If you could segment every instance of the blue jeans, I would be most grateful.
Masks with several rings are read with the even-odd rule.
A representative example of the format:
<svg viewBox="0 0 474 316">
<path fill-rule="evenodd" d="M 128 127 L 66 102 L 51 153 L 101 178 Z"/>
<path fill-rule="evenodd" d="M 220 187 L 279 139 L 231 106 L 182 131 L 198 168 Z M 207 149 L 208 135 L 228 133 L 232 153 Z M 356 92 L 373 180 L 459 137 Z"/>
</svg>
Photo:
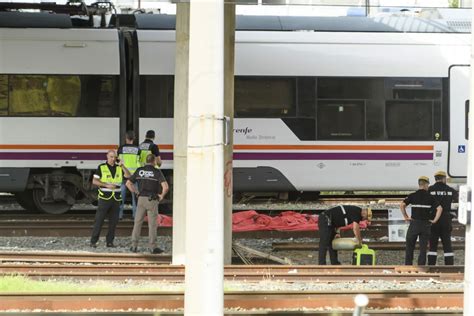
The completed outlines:
<svg viewBox="0 0 474 316">
<path fill-rule="evenodd" d="M 125 200 L 128 189 L 125 184 L 126 183 L 122 183 L 121 187 L 121 191 L 122 201 L 120 207 L 119 213 L 119 217 L 120 219 L 123 218 L 123 215 Z M 135 194 L 132 193 L 132 210 L 133 218 L 135 218 L 136 210 L 137 206 L 136 203 L 136 199 Z"/>
</svg>

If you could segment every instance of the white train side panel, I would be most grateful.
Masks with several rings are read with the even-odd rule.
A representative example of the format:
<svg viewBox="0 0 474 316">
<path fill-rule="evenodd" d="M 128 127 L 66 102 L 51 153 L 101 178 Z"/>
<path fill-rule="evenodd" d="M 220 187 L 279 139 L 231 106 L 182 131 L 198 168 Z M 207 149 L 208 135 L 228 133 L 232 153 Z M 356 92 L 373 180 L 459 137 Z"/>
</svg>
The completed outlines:
<svg viewBox="0 0 474 316">
<path fill-rule="evenodd" d="M 53 118 L 49 117 L 41 118 L 30 117 L 26 118 L 16 117 L 17 118 L 0 117 L 0 134 L 2 139 L 0 147 L 0 167 L 11 168 L 47 168 L 76 167 L 80 169 L 96 169 L 98 164 L 105 160 L 107 150 L 116 148 L 119 141 L 119 118 Z"/>
<path fill-rule="evenodd" d="M 279 119 L 234 119 L 234 168 L 242 168 L 271 167 L 277 169 L 294 185 L 297 190 L 345 190 L 349 188 L 356 190 L 370 190 L 376 188 L 382 190 L 402 190 L 413 187 L 420 174 L 431 175 L 439 169 L 447 170 L 448 142 L 357 142 L 299 141 L 290 129 Z M 140 119 L 141 133 L 149 129 L 157 130 L 158 140 L 164 161 L 163 169 L 172 168 L 172 119 Z"/>
</svg>

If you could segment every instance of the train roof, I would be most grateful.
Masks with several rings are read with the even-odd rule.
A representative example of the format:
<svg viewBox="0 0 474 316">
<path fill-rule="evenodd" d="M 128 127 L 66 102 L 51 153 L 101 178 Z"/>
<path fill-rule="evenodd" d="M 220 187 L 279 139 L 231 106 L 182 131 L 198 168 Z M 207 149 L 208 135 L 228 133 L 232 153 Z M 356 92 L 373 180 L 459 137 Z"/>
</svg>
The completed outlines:
<svg viewBox="0 0 474 316">
<path fill-rule="evenodd" d="M 243 31 L 308 31 L 331 32 L 384 32 L 407 33 L 471 33 L 471 21 L 466 19 L 434 19 L 406 16 L 353 17 L 349 16 L 336 17 L 278 16 L 245 16 L 241 15 L 236 17 L 236 30 Z M 162 15 L 140 14 L 135 16 L 135 25 L 137 29 L 148 30 L 175 30 L 175 15 Z"/>
<path fill-rule="evenodd" d="M 353 16 L 331 17 L 287 16 L 248 16 L 240 15 L 236 17 L 236 30 L 241 31 L 306 31 L 329 32 L 381 32 L 404 33 L 471 33 L 471 20 L 464 15 L 450 14 L 445 17 L 428 18 L 409 16 L 390 16 L 363 17 Z M 59 13 L 54 14 L 48 13 L 14 12 L 0 12 L 0 27 L 31 28 L 58 28 L 87 27 L 78 16 L 71 16 L 67 14 Z M 112 16 L 108 27 L 126 26 L 142 30 L 174 30 L 176 23 L 176 15 L 152 14 L 137 14 L 133 15 L 120 14 Z"/>
</svg>

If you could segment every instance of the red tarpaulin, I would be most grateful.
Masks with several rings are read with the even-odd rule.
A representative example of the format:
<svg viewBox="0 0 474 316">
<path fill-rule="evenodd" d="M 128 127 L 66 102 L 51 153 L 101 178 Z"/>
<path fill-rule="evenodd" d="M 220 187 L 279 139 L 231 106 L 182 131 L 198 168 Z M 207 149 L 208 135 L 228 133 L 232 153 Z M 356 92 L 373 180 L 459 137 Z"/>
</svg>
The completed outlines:
<svg viewBox="0 0 474 316">
<path fill-rule="evenodd" d="M 313 231 L 318 230 L 318 215 L 304 214 L 292 211 L 285 211 L 276 216 L 271 216 L 263 214 L 260 214 L 253 210 L 252 210 L 233 213 L 232 219 L 232 228 L 233 232 L 255 231 L 267 231 L 271 230 L 280 231 Z M 172 227 L 172 217 L 160 214 L 159 213 L 157 221 L 159 227 Z M 365 229 L 367 226 L 367 221 L 362 221 L 360 224 L 361 229 Z M 347 230 L 352 229 L 352 224 L 341 228 L 341 230 Z"/>
</svg>

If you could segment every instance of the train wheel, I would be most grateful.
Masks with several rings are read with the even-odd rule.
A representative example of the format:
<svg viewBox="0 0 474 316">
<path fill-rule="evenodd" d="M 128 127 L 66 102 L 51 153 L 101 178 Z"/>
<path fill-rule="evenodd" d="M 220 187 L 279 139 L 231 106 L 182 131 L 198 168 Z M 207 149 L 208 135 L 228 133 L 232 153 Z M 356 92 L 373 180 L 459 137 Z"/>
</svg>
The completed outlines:
<svg viewBox="0 0 474 316">
<path fill-rule="evenodd" d="M 44 191 L 43 189 L 34 189 L 33 192 L 33 201 L 36 207 L 40 212 L 50 214 L 61 214 L 65 213 L 71 209 L 72 205 L 68 204 L 66 201 L 44 202 L 43 203 Z"/>
<path fill-rule="evenodd" d="M 28 211 L 33 212 L 37 212 L 39 211 L 35 204 L 33 200 L 33 194 L 32 190 L 26 190 L 23 192 L 19 192 L 15 193 L 16 201 L 17 199 L 18 204 Z"/>
</svg>

